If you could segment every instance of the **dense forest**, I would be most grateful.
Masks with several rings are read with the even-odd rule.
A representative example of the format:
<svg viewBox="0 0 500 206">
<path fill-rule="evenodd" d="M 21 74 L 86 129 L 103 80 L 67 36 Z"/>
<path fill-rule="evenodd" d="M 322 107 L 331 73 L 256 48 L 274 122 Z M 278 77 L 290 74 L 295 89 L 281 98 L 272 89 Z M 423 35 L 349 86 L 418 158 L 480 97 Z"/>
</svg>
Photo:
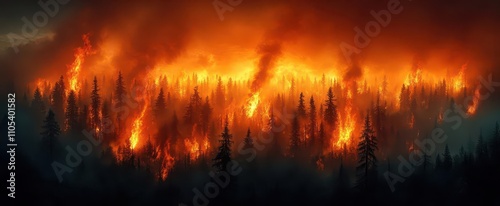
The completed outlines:
<svg viewBox="0 0 500 206">
<path fill-rule="evenodd" d="M 183 80 L 162 76 L 156 81 L 138 83 L 137 79 L 128 83 L 120 72 L 115 78 L 94 77 L 89 85 L 85 80 L 77 91 L 69 89 L 63 75 L 55 83 L 43 82 L 30 91 L 30 86 L 18 101 L 19 125 L 33 129 L 19 131 L 24 147 L 19 161 L 20 181 L 32 186 L 21 186 L 20 195 L 42 200 L 50 205 L 75 199 L 83 203 L 122 202 L 126 204 L 152 203 L 187 204 L 287 204 L 329 203 L 388 203 L 407 204 L 432 202 L 479 203 L 499 203 L 493 192 L 498 181 L 500 150 L 500 134 L 497 116 L 487 117 L 488 109 L 494 108 L 499 97 L 493 96 L 480 104 L 478 94 L 485 91 L 464 87 L 457 92 L 443 80 L 435 85 L 420 83 L 403 84 L 395 103 L 384 93 L 385 77 L 379 89 L 374 91 L 368 86 L 358 86 L 358 81 L 343 83 L 323 75 L 321 81 L 309 82 L 305 79 L 290 79 L 291 84 L 286 93 L 268 94 L 260 93 L 258 103 L 252 103 L 255 97 L 238 92 L 252 82 L 224 80 L 219 76 L 198 78 L 196 74 L 189 75 Z M 471 99 L 465 109 L 454 102 L 464 102 L 467 98 Z M 240 108 L 235 106 L 242 97 L 247 100 Z M 309 84 L 318 91 L 301 91 Z M 348 123 L 349 119 L 355 119 L 352 126 Z M 462 131 L 479 131 L 466 134 Z M 477 126 L 476 121 L 486 123 Z"/>
</svg>

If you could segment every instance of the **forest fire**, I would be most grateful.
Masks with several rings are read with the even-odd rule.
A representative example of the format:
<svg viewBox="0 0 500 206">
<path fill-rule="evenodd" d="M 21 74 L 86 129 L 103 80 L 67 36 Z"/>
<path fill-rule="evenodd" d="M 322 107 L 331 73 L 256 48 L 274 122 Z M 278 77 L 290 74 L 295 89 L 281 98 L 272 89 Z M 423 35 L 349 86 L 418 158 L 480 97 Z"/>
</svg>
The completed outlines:
<svg viewBox="0 0 500 206">
<path fill-rule="evenodd" d="M 478 108 L 479 104 L 480 94 L 481 96 L 479 88 L 475 90 L 474 95 L 472 99 L 472 103 L 469 106 L 467 110 L 467 114 L 470 115 L 474 115 L 476 112 Z"/>
<path fill-rule="evenodd" d="M 348 89 L 347 94 L 346 104 L 342 114 L 338 114 L 339 118 L 339 122 L 338 139 L 334 144 L 334 149 L 340 150 L 345 148 L 342 147 L 349 147 L 344 149 L 352 148 L 351 147 L 353 142 L 352 141 L 353 131 L 355 130 L 356 124 L 356 117 L 354 111 L 353 113 L 352 97 L 352 93 L 350 89 Z"/>
<path fill-rule="evenodd" d="M 260 101 L 260 92 L 255 92 L 255 93 L 251 95 L 251 97 L 247 100 L 247 104 L 246 113 L 247 117 L 251 118 L 254 114 L 256 111 Z"/>
<path fill-rule="evenodd" d="M 69 65 L 70 69 L 68 72 L 69 80 L 69 89 L 77 92 L 79 91 L 81 86 L 80 79 L 81 79 L 80 74 L 82 65 L 85 61 L 85 57 L 89 55 L 94 53 L 89 39 L 89 34 L 84 34 L 83 36 L 82 34 L 83 45 L 82 47 L 78 47 L 75 51 L 74 57 L 75 57 L 74 61 L 70 66 Z"/>
<path fill-rule="evenodd" d="M 460 92 L 464 89 L 466 85 L 465 84 L 465 71 L 467 67 L 467 64 L 464 64 L 457 75 L 452 79 L 452 85 L 455 92 Z"/>
<path fill-rule="evenodd" d="M 147 110 L 147 105 L 144 105 L 144 106 L 140 114 L 133 122 L 130 138 L 129 137 L 130 145 L 130 149 L 132 149 L 132 150 L 136 148 L 142 134 L 143 128 L 143 119 L 145 114 Z"/>
<path fill-rule="evenodd" d="M 7 3 L 16 6 L 5 19 L 4 37 L 0 43 L 0 67 L 6 71 L 0 90 L 8 94 L 7 106 L 14 105 L 16 109 L 3 115 L 3 131 L 17 129 L 16 137 L 23 137 L 16 157 L 22 167 L 19 176 L 18 194 L 36 196 L 36 202 L 52 205 L 78 200 L 89 205 L 99 205 L 105 202 L 140 205 L 303 205 L 308 202 L 317 205 L 406 205 L 418 202 L 424 205 L 490 205 L 499 200 L 487 197 L 497 184 L 500 158 L 499 58 L 500 50 L 500 1 L 435 1 L 357 1 L 327 0 L 307 1 L 225 0 L 203 1 L 110 1 L 88 0 L 65 4 L 61 1 L 46 0 L 33 3 Z M 15 9 L 43 7 L 32 16 Z M 24 25 L 8 25 L 10 20 Z M 442 199 L 453 199 L 448 204 Z"/>
</svg>

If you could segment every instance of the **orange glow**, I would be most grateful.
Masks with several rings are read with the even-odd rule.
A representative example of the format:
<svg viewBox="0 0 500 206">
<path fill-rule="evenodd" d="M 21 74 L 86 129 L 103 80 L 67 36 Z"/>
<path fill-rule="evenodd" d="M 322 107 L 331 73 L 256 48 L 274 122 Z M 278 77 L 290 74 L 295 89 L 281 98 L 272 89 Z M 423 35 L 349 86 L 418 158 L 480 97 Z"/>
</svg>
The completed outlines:
<svg viewBox="0 0 500 206">
<path fill-rule="evenodd" d="M 351 146 L 353 131 L 355 130 L 356 122 L 356 116 L 354 112 L 353 113 L 352 97 L 352 93 L 350 89 L 348 89 L 347 94 L 346 104 L 342 114 L 340 112 L 338 115 L 339 122 L 338 139 L 334 144 L 334 148 L 340 149 L 345 146 L 349 147 Z"/>
<path fill-rule="evenodd" d="M 68 71 L 69 81 L 69 89 L 75 91 L 79 91 L 81 86 L 79 78 L 80 78 L 81 67 L 85 60 L 85 57 L 89 55 L 94 53 L 94 51 L 92 51 L 92 47 L 90 43 L 89 36 L 89 34 L 84 34 L 82 37 L 83 43 L 84 43 L 82 47 L 77 48 L 75 51 L 74 57 L 75 57 L 74 61 L 71 65 L 70 68 L 71 68 L 69 72 Z"/>
<path fill-rule="evenodd" d="M 416 85 L 417 85 L 422 82 L 422 71 L 421 69 L 417 69 L 416 71 L 409 73 L 404 82 L 405 86 Z"/>
<path fill-rule="evenodd" d="M 479 105 L 480 91 L 478 87 L 475 91 L 474 96 L 472 100 L 472 104 L 468 106 L 467 114 L 471 116 L 472 115 L 474 115 L 477 111 L 477 109 Z"/>
<path fill-rule="evenodd" d="M 462 90 L 465 86 L 465 71 L 467 67 L 467 64 L 464 64 L 459 72 L 456 76 L 452 78 L 452 84 L 454 92 L 458 92 L 462 91 Z"/>
<path fill-rule="evenodd" d="M 175 161 L 174 157 L 172 157 L 168 151 L 170 150 L 170 145 L 169 143 L 166 150 L 164 150 L 164 156 L 163 160 L 161 164 L 161 179 L 165 181 L 171 169 L 174 167 Z"/>
<path fill-rule="evenodd" d="M 251 118 L 254 114 L 258 106 L 260 101 L 260 96 L 259 98 L 260 92 L 256 92 L 247 100 L 247 104 L 246 113 L 247 117 Z"/>
<path fill-rule="evenodd" d="M 143 108 L 142 112 L 140 114 L 133 122 L 132 128 L 131 135 L 129 139 L 130 143 L 130 149 L 132 149 L 132 150 L 136 148 L 139 141 L 140 141 L 140 137 L 143 129 L 143 119 L 147 109 L 147 105 L 146 104 Z"/>
<path fill-rule="evenodd" d="M 409 126 L 412 130 L 414 127 L 415 121 L 415 117 L 412 113 L 410 119 L 409 124 Z"/>
<path fill-rule="evenodd" d="M 191 161 L 194 161 L 198 159 L 199 157 L 207 152 L 210 146 L 208 140 L 208 138 L 205 138 L 201 144 L 196 138 L 193 138 L 193 140 L 188 139 L 190 138 L 185 138 L 187 139 L 184 139 L 184 145 L 190 156 Z"/>
</svg>

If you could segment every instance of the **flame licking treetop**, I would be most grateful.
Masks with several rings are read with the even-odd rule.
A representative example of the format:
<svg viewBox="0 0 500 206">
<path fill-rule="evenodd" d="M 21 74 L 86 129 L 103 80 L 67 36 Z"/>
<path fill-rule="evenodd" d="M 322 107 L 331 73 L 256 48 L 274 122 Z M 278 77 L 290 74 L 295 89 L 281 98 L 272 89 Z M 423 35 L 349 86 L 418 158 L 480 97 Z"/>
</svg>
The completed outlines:
<svg viewBox="0 0 500 206">
<path fill-rule="evenodd" d="M 82 37 L 83 42 L 83 46 L 76 49 L 75 52 L 74 56 L 75 58 L 73 62 L 69 67 L 70 67 L 70 71 L 68 73 L 70 90 L 77 91 L 79 91 L 80 87 L 80 83 L 79 81 L 82 64 L 84 63 L 85 57 L 94 53 L 96 52 L 92 50 L 92 47 L 89 38 L 89 34 L 84 34 Z"/>
<path fill-rule="evenodd" d="M 140 114 L 133 122 L 131 135 L 129 139 L 130 143 L 130 149 L 132 149 L 132 150 L 136 148 L 140 138 L 141 132 L 142 134 L 143 124 L 143 119 L 147 110 L 147 105 L 144 105 L 143 109 Z"/>
</svg>

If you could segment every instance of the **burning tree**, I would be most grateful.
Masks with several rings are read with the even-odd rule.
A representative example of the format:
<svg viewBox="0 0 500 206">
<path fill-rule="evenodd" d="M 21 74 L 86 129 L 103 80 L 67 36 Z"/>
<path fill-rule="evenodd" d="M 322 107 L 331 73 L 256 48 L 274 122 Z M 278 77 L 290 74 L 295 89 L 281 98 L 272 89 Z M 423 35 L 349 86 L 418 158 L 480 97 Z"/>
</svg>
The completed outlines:
<svg viewBox="0 0 500 206">
<path fill-rule="evenodd" d="M 92 127 L 94 130 L 95 134 L 99 133 L 101 121 L 100 116 L 100 111 L 101 99 L 99 94 L 99 90 L 96 76 L 94 76 L 93 85 L 93 89 L 91 93 L 91 116 L 92 114 L 91 123 Z"/>
<path fill-rule="evenodd" d="M 358 174 L 358 178 L 357 187 L 365 190 L 368 189 L 369 183 L 371 183 L 376 176 L 377 159 L 374 151 L 378 149 L 376 136 L 375 138 L 374 133 L 371 125 L 369 115 L 366 115 L 364 127 L 359 144 L 357 149 L 358 153 L 358 165 L 356 169 Z"/>
</svg>

